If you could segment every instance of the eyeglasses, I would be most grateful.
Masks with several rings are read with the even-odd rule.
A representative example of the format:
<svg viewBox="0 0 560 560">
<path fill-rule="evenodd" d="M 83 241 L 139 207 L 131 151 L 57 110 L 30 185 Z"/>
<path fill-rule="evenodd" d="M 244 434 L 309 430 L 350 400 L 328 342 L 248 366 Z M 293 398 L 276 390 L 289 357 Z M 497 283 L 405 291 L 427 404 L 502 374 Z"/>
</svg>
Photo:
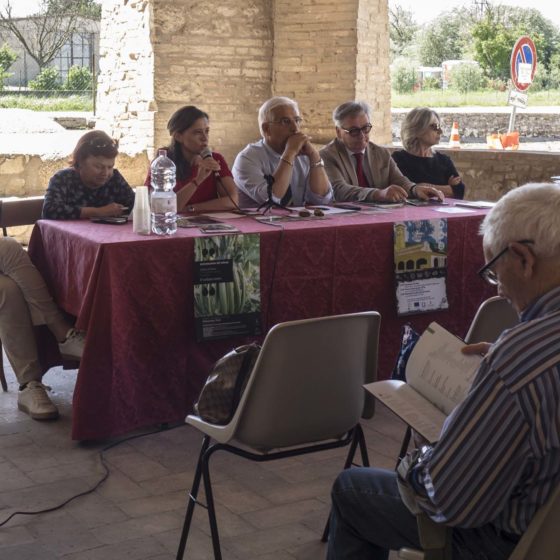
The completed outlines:
<svg viewBox="0 0 560 560">
<path fill-rule="evenodd" d="M 364 134 L 365 135 L 369 134 L 373 127 L 369 122 L 368 124 L 363 126 L 364 127 L 353 127 L 349 129 L 348 129 L 341 127 L 340 128 L 351 136 L 356 137 L 360 136 L 360 134 Z"/>
<path fill-rule="evenodd" d="M 440 124 L 430 123 L 428 126 L 430 129 L 436 132 L 441 133 L 443 132 L 443 130 Z"/>
<path fill-rule="evenodd" d="M 294 124 L 298 127 L 302 125 L 303 121 L 304 120 L 300 117 L 296 117 L 293 119 L 291 119 L 287 117 L 283 117 L 275 121 L 269 121 L 269 124 L 277 124 L 286 127 L 288 127 Z"/>
<path fill-rule="evenodd" d="M 495 264 L 497 260 L 503 256 L 509 249 L 509 246 L 507 246 L 489 261 L 478 271 L 478 275 L 487 282 L 492 285 L 498 285 L 498 278 L 495 272 L 491 267 Z M 531 244 L 535 242 L 531 240 L 519 240 L 518 243 L 525 244 Z"/>
</svg>

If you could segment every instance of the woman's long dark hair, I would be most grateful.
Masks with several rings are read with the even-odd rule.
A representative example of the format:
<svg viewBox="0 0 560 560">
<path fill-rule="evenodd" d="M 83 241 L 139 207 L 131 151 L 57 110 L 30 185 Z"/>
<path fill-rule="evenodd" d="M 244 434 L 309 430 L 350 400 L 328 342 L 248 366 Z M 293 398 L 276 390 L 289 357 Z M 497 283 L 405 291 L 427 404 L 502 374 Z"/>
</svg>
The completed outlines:
<svg viewBox="0 0 560 560">
<path fill-rule="evenodd" d="M 170 146 L 168 148 L 168 157 L 173 160 L 176 166 L 177 176 L 177 180 L 184 180 L 190 176 L 191 170 L 190 164 L 185 158 L 182 152 L 180 143 L 176 141 L 173 137 L 176 132 L 181 133 L 191 127 L 198 119 L 203 118 L 209 119 L 208 114 L 194 106 L 189 106 L 182 107 L 173 113 L 167 124 L 167 128 L 172 138 Z"/>
</svg>

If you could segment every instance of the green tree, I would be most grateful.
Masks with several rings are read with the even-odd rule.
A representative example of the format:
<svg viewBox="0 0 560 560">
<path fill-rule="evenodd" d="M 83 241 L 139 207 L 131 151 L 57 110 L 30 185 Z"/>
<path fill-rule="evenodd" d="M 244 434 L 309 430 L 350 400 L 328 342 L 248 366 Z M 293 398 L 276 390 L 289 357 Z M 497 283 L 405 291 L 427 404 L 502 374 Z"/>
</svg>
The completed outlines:
<svg viewBox="0 0 560 560">
<path fill-rule="evenodd" d="M 551 61 L 553 56 L 560 51 L 560 34 L 554 24 L 545 18 L 537 10 L 528 8 L 516 8 L 505 6 L 491 6 L 486 11 L 483 18 L 474 25 L 472 29 L 474 57 L 480 64 L 487 76 L 491 78 L 506 79 L 510 78 L 510 62 L 512 49 L 517 39 L 523 35 L 529 35 L 534 42 L 537 50 L 537 57 L 539 61 L 546 69 L 551 69 Z"/>
<path fill-rule="evenodd" d="M 8 71 L 11 66 L 17 58 L 17 54 L 5 43 L 0 49 L 0 90 L 4 89 L 4 81 L 11 75 Z"/>
<path fill-rule="evenodd" d="M 0 25 L 14 35 L 31 58 L 35 60 L 41 70 L 49 65 L 63 46 L 69 41 L 79 26 L 81 19 L 88 18 L 99 19 L 100 11 L 100 5 L 92 0 L 41 0 L 39 12 L 28 18 L 12 18 L 12 3 L 8 0 L 4 9 L 0 10 Z"/>
<path fill-rule="evenodd" d="M 420 35 L 419 48 L 420 62 L 426 66 L 440 66 L 444 60 L 463 59 L 468 42 L 468 29 L 471 17 L 469 11 L 465 9 L 457 9 L 449 12 L 446 12 L 428 24 Z"/>
<path fill-rule="evenodd" d="M 415 22 L 412 12 L 404 9 L 397 4 L 389 8 L 389 21 L 390 43 L 392 58 L 403 55 L 406 49 L 414 43 L 419 27 Z"/>
</svg>

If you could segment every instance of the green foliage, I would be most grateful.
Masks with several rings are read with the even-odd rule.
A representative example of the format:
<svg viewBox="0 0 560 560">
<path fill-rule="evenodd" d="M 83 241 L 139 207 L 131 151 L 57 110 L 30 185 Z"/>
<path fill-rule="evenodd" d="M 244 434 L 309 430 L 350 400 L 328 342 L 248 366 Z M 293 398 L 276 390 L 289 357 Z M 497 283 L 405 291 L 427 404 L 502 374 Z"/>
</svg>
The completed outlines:
<svg viewBox="0 0 560 560">
<path fill-rule="evenodd" d="M 560 35 L 558 29 L 537 10 L 528 8 L 515 8 L 506 6 L 488 7 L 483 19 L 474 25 L 472 29 L 474 53 L 474 58 L 478 61 L 488 77 L 506 80 L 510 77 L 510 61 L 512 49 L 517 39 L 524 34 L 530 36 L 536 47 L 540 65 L 548 69 L 552 68 L 551 60 L 556 53 L 560 52 Z"/>
<path fill-rule="evenodd" d="M 441 88 L 441 84 L 439 79 L 432 76 L 431 76 L 424 78 L 424 79 L 422 83 L 422 88 L 425 89 L 432 90 L 439 89 Z"/>
<path fill-rule="evenodd" d="M 11 66 L 17 58 L 17 54 L 5 43 L 0 49 L 0 90 L 3 90 L 4 85 L 4 81 L 11 75 L 8 71 Z"/>
<path fill-rule="evenodd" d="M 416 83 L 416 69 L 415 65 L 408 61 L 403 60 L 395 62 L 393 66 L 391 73 L 392 88 L 399 93 L 405 93 L 412 92 Z"/>
<path fill-rule="evenodd" d="M 0 49 L 0 71 L 7 72 L 11 66 L 17 59 L 17 54 L 5 43 Z"/>
<path fill-rule="evenodd" d="M 47 6 L 46 13 L 51 14 L 76 14 L 82 17 L 87 17 L 99 20 L 101 17 L 101 3 L 90 0 L 47 0 Z"/>
<path fill-rule="evenodd" d="M 48 67 L 43 69 L 36 79 L 29 82 L 30 89 L 36 91 L 56 91 L 61 89 L 58 69 L 54 67 Z"/>
<path fill-rule="evenodd" d="M 459 64 L 451 70 L 451 87 L 462 93 L 479 90 L 482 86 L 484 82 L 483 72 L 478 65 L 466 63 L 464 64 Z"/>
<path fill-rule="evenodd" d="M 429 24 L 421 35 L 419 49 L 419 54 L 422 65 L 431 66 L 440 66 L 444 60 L 452 60 L 464 58 L 463 54 L 466 50 L 467 40 L 465 33 L 466 26 L 465 21 L 466 16 L 464 10 L 456 10 L 444 13 Z"/>
<path fill-rule="evenodd" d="M 66 81 L 63 87 L 64 90 L 73 91 L 82 91 L 91 90 L 92 86 L 92 74 L 87 67 L 77 66 L 73 66 L 69 69 Z"/>
<path fill-rule="evenodd" d="M 398 5 L 389 6 L 389 23 L 390 43 L 392 58 L 402 55 L 409 46 L 415 41 L 419 26 L 415 23 L 413 13 L 405 9 Z"/>
</svg>

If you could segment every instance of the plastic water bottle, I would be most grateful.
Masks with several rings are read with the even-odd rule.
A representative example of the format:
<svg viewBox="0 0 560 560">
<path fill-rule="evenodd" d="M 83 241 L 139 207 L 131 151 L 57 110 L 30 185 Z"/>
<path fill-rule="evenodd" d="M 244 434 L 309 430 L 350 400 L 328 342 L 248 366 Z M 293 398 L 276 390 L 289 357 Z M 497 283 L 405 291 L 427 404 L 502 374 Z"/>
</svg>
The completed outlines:
<svg viewBox="0 0 560 560">
<path fill-rule="evenodd" d="M 172 160 L 167 157 L 167 151 L 163 149 L 158 151 L 158 157 L 151 163 L 151 184 L 152 188 L 151 201 L 151 223 L 152 231 L 159 235 L 170 235 L 176 233 L 177 229 L 177 200 L 176 195 L 173 189 L 176 183 L 176 167 Z"/>
</svg>

